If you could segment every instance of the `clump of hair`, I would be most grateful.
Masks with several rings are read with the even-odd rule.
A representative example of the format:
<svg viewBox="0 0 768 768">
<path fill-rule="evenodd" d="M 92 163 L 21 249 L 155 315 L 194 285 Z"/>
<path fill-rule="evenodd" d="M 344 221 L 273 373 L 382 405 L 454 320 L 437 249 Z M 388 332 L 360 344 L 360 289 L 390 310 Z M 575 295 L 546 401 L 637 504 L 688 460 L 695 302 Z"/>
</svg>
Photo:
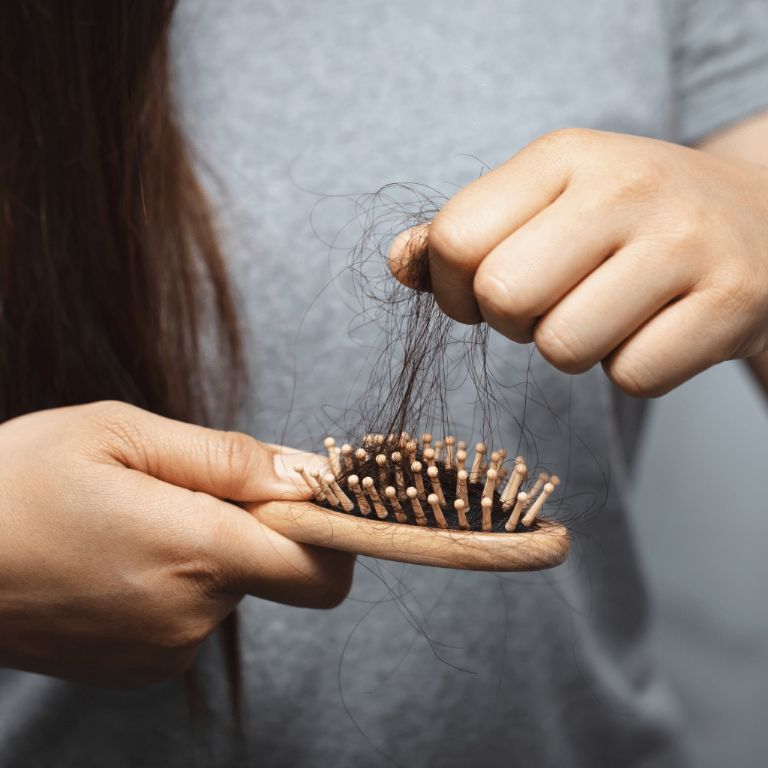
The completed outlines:
<svg viewBox="0 0 768 768">
<path fill-rule="evenodd" d="M 391 434 L 433 432 L 451 433 L 451 418 L 447 394 L 468 379 L 472 382 L 482 423 L 482 438 L 488 441 L 492 438 L 494 416 L 500 406 L 488 360 L 489 329 L 485 323 L 469 326 L 459 324 L 442 312 L 430 290 L 431 281 L 426 226 L 438 211 L 445 197 L 432 188 L 411 184 L 390 184 L 366 199 L 361 207 L 364 235 L 352 251 L 349 266 L 355 279 L 355 289 L 362 307 L 361 320 L 379 325 L 384 343 L 370 367 L 368 382 L 358 408 L 362 420 L 357 426 L 357 435 L 372 433 Z M 413 230 L 406 248 L 411 258 L 399 268 L 397 279 L 391 271 L 386 253 L 393 238 L 407 230 Z"/>
</svg>

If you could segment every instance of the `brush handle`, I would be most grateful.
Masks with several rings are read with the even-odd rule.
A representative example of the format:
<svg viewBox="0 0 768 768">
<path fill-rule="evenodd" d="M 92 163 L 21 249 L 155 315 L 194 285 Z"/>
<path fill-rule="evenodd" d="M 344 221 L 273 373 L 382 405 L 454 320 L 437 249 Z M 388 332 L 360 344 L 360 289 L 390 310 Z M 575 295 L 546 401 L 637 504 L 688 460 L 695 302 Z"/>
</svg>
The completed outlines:
<svg viewBox="0 0 768 768">
<path fill-rule="evenodd" d="M 560 523 L 539 519 L 535 530 L 521 533 L 497 533 L 440 529 L 358 517 L 328 510 L 308 502 L 272 502 L 248 507 L 249 511 L 261 522 L 294 541 L 384 559 L 407 563 L 466 570 L 511 572 L 539 570 L 556 566 L 564 561 L 569 547 L 567 529 Z"/>
</svg>

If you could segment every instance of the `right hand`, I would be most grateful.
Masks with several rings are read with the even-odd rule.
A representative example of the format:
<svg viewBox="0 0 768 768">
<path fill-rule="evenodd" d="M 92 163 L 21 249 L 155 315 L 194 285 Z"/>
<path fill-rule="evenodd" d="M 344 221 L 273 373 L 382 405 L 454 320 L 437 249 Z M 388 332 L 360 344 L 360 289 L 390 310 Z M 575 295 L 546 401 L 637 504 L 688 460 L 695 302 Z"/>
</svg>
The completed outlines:
<svg viewBox="0 0 768 768">
<path fill-rule="evenodd" d="M 302 607 L 334 607 L 349 593 L 354 556 L 297 543 L 267 528 L 242 508 L 221 499 L 255 503 L 308 498 L 288 474 L 296 453 L 269 445 L 242 434 L 216 431 L 167 419 L 122 403 L 105 402 L 31 413 L 0 425 L 0 665 L 106 685 L 143 685 L 180 674 L 192 664 L 197 647 L 246 594 Z M 300 456 L 305 465 L 315 457 Z"/>
</svg>

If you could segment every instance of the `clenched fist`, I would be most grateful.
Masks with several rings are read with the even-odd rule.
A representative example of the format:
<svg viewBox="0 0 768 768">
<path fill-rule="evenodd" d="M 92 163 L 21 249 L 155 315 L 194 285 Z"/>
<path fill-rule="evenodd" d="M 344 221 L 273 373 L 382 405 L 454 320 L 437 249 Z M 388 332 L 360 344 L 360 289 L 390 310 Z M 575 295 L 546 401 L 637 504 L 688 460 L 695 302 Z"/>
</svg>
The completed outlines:
<svg viewBox="0 0 768 768">
<path fill-rule="evenodd" d="M 465 324 L 485 320 L 494 328 L 516 342 L 534 341 L 543 356 L 559 369 L 577 374 L 601 361 L 610 378 L 628 393 L 639 396 L 659 396 L 713 364 L 732 358 L 751 357 L 768 349 L 768 169 L 759 165 L 721 157 L 657 140 L 580 129 L 558 131 L 538 139 L 502 165 L 463 189 L 446 203 L 430 225 L 401 234 L 392 245 L 389 258 L 395 275 L 406 281 L 408 261 L 427 244 L 431 289 L 443 311 Z"/>
</svg>

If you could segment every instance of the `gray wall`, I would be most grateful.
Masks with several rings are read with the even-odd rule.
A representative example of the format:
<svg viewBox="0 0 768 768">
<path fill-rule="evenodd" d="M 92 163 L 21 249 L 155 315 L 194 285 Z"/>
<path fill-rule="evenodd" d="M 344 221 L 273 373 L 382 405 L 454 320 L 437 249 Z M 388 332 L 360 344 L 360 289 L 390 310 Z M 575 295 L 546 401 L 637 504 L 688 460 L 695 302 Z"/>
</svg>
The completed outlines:
<svg viewBox="0 0 768 768">
<path fill-rule="evenodd" d="M 658 657 L 679 692 L 686 716 L 689 744 L 696 768 L 765 766 L 768 762 L 768 602 L 765 595 L 768 582 L 768 500 L 764 483 L 768 474 L 768 406 L 744 367 L 738 363 L 728 363 L 713 369 L 653 404 L 641 451 L 633 514 L 643 558 L 658 609 L 654 640 Z"/>
</svg>

